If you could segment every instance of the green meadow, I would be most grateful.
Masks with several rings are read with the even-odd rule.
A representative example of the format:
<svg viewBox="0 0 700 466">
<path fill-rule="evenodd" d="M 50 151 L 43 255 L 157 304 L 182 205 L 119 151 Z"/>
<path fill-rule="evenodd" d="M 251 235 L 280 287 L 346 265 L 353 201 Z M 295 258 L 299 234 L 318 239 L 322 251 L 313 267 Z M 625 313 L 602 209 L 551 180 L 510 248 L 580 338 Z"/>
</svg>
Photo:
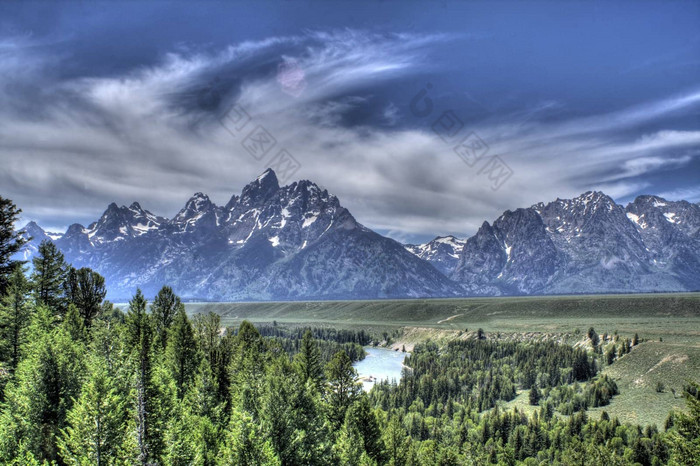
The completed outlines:
<svg viewBox="0 0 700 466">
<path fill-rule="evenodd" d="M 236 325 L 242 321 L 329 325 L 348 327 L 419 327 L 450 330 L 472 329 L 479 327 L 489 332 L 534 332 L 563 334 L 586 330 L 592 325 L 600 332 L 638 333 L 648 338 L 662 338 L 669 343 L 700 344 L 700 293 L 677 294 L 650 294 L 525 297 L 407 300 L 341 301 L 217 303 L 187 303 L 186 307 L 189 314 L 213 312 L 220 314 L 224 325 Z"/>
</svg>

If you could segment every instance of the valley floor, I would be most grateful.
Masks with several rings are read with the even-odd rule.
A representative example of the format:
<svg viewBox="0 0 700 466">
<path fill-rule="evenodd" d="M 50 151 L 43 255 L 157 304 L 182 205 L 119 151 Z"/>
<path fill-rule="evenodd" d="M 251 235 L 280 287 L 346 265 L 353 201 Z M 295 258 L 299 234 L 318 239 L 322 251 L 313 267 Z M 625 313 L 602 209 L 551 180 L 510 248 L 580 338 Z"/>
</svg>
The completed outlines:
<svg viewBox="0 0 700 466">
<path fill-rule="evenodd" d="M 478 328 L 485 330 L 488 338 L 504 340 L 554 340 L 574 345 L 586 345 L 588 328 L 594 327 L 598 334 L 631 338 L 636 332 L 642 342 L 613 364 L 603 368 L 603 373 L 613 378 L 621 391 L 605 408 L 591 408 L 591 414 L 604 410 L 621 421 L 644 425 L 655 424 L 661 428 L 671 409 L 684 409 L 685 402 L 681 394 L 685 383 L 700 380 L 700 293 L 649 294 L 411 300 L 284 302 L 260 303 L 188 303 L 186 307 L 189 314 L 214 312 L 222 316 L 222 326 L 236 326 L 244 319 L 256 323 L 278 323 L 286 325 L 308 325 L 361 329 L 389 337 L 383 343 L 395 349 L 411 351 L 415 344 L 428 340 L 446 342 L 451 340 L 473 338 Z M 528 410 L 528 392 L 524 391 L 508 404 Z M 659 382 L 663 384 L 663 390 L 657 391 Z"/>
</svg>

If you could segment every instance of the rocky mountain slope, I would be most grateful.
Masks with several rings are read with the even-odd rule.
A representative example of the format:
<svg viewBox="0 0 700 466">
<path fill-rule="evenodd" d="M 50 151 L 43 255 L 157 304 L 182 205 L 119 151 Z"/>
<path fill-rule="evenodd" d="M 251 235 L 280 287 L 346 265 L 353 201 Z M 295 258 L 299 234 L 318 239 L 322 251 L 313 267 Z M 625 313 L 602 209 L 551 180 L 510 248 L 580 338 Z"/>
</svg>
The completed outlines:
<svg viewBox="0 0 700 466">
<path fill-rule="evenodd" d="M 428 263 L 407 252 L 400 243 L 380 235 L 359 224 L 336 197 L 309 181 L 300 181 L 280 188 L 274 171 L 268 170 L 244 188 L 240 196 L 234 195 L 225 206 L 217 206 L 204 194 L 196 193 L 173 219 L 164 219 L 144 210 L 136 202 L 129 207 L 111 204 L 98 221 L 86 227 L 76 224 L 55 242 L 72 265 L 91 267 L 105 276 L 110 299 L 123 299 L 132 295 L 139 286 L 147 296 L 153 296 L 162 285 L 169 284 L 182 296 L 190 299 L 239 300 L 334 299 L 443 296 L 454 296 L 460 293 L 459 287 Z M 32 232 L 36 240 L 44 237 Z"/>
<path fill-rule="evenodd" d="M 459 258 L 466 241 L 457 238 L 451 235 L 446 236 L 439 236 L 427 243 L 417 245 L 409 244 L 405 245 L 405 248 L 416 256 L 429 262 L 440 271 L 447 275 L 454 270 L 459 260 Z"/>
<path fill-rule="evenodd" d="M 75 223 L 62 235 L 45 232 L 33 222 L 24 227 L 34 239 L 25 247 L 24 258 L 32 257 L 40 240 L 52 239 L 75 267 L 91 267 L 105 276 L 111 299 L 127 299 L 138 287 L 152 297 L 163 284 L 170 284 L 181 296 L 192 299 L 229 300 L 357 299 L 522 294 L 682 291 L 700 289 L 700 206 L 683 201 L 673 202 L 653 196 L 641 196 L 624 208 L 601 192 L 588 192 L 574 199 L 554 201 L 506 212 L 491 224 L 485 222 L 473 237 L 463 240 L 448 235 L 421 245 L 402 245 L 359 224 L 337 198 L 306 179 L 280 188 L 275 173 L 269 169 L 223 206 L 216 206 L 205 194 L 196 193 L 172 219 L 156 216 L 135 203 L 128 207 L 111 204 L 98 220 L 87 227 Z"/>
<path fill-rule="evenodd" d="M 651 196 L 641 196 L 624 208 L 602 192 L 587 192 L 577 198 L 537 204 L 529 208 L 506 212 L 491 225 L 485 222 L 476 234 L 467 240 L 457 265 L 449 275 L 452 279 L 478 291 L 479 286 L 495 286 L 509 294 L 526 294 L 679 291 L 700 289 L 700 206 L 683 201 L 672 202 Z"/>
</svg>

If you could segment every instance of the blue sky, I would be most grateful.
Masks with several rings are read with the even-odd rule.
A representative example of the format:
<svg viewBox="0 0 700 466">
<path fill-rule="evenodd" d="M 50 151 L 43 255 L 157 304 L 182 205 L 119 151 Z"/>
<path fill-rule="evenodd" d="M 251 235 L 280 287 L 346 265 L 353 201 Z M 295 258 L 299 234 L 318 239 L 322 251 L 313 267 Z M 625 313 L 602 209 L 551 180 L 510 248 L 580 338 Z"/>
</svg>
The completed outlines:
<svg viewBox="0 0 700 466">
<path fill-rule="evenodd" d="M 173 216 L 196 190 L 205 192 L 220 205 L 266 168 L 268 159 L 254 159 L 219 121 L 235 105 L 246 110 L 255 124 L 263 126 L 301 165 L 289 180 L 308 178 L 333 191 L 362 223 L 402 241 L 420 241 L 438 234 L 471 235 L 484 220 L 494 220 L 502 211 L 599 189 L 623 203 L 648 192 L 674 199 L 700 201 L 700 5 L 696 2 L 304 2 L 291 0 L 274 2 L 108 2 L 0 2 L 0 193 L 15 200 L 24 211 L 24 220 L 35 220 L 50 229 L 64 229 L 73 222 L 90 223 L 113 201 L 127 205 L 136 200 L 158 215 Z M 462 135 L 474 133 L 489 146 L 485 158 L 471 167 L 453 151 L 455 140 L 443 141 L 432 128 L 447 110 L 458 119 Z M 481 169 L 496 154 L 513 174 L 496 189 Z M 411 101 L 424 88 L 434 110 L 426 117 L 411 111 Z"/>
</svg>

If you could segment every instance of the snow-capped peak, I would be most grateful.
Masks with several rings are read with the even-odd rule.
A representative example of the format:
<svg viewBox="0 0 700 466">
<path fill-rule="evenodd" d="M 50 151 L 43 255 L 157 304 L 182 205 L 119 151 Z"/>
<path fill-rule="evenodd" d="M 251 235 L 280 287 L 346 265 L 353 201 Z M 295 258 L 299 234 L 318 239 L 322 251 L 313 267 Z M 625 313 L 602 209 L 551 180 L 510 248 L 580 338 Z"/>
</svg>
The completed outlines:
<svg viewBox="0 0 700 466">
<path fill-rule="evenodd" d="M 60 233 L 46 231 L 41 227 L 34 221 L 30 221 L 19 230 L 25 232 L 22 236 L 26 239 L 32 238 L 33 242 L 38 245 L 41 241 L 47 240 L 56 241 L 64 235 Z"/>
<path fill-rule="evenodd" d="M 118 207 L 116 203 L 111 203 L 97 222 L 93 223 L 85 231 L 92 245 L 110 241 L 123 240 L 129 237 L 135 237 L 140 236 L 152 230 L 158 229 L 164 223 L 168 221 L 164 218 L 158 217 L 148 211 L 143 209 L 137 202 L 133 202 L 129 208 L 125 206 Z"/>
<path fill-rule="evenodd" d="M 197 192 L 189 199 L 185 205 L 172 220 L 171 224 L 175 226 L 180 232 L 192 231 L 196 225 L 203 221 L 203 219 L 207 219 L 207 223 L 210 223 L 214 225 L 218 224 L 217 206 L 211 202 L 210 198 L 205 193 Z"/>
<path fill-rule="evenodd" d="M 464 247 L 466 240 L 459 239 L 451 235 L 439 236 L 426 243 L 415 245 L 410 244 L 404 245 L 405 249 L 422 259 L 426 260 L 442 272 L 447 274 L 454 268 Z"/>
<path fill-rule="evenodd" d="M 651 230 L 668 231 L 675 230 L 683 232 L 689 238 L 693 238 L 697 236 L 700 231 L 700 209 L 697 204 L 692 204 L 686 201 L 669 201 L 658 196 L 648 195 L 643 195 L 635 198 L 635 200 L 627 205 L 626 209 L 628 217 L 632 219 L 632 215 L 637 217 L 641 220 L 635 223 L 642 229 L 650 228 Z M 640 223 L 644 220 L 644 224 Z"/>
</svg>

